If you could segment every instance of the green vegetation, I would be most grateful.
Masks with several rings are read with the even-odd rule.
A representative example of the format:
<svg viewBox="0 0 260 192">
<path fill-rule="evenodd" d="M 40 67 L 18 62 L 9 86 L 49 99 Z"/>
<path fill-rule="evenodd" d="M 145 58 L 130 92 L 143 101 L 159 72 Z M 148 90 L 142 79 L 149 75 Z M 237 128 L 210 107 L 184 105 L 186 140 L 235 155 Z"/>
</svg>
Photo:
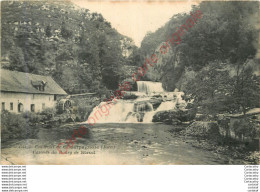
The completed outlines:
<svg viewBox="0 0 260 192">
<path fill-rule="evenodd" d="M 134 47 L 131 39 L 120 34 L 116 30 L 111 27 L 110 23 L 105 20 L 101 14 L 91 13 L 86 9 L 81 9 L 68 2 L 8 2 L 6 1 L 1 4 L 2 24 L 2 56 L 7 64 L 3 67 L 8 69 L 50 76 L 69 93 L 96 92 L 102 89 L 116 89 L 119 82 L 125 78 L 125 72 L 122 68 L 123 65 L 131 64 L 129 60 L 122 55 L 125 50 L 130 50 Z"/>
<path fill-rule="evenodd" d="M 40 117 L 40 116 L 36 114 L 31 113 L 25 114 L 16 114 L 10 113 L 7 111 L 3 111 L 1 114 L 1 141 L 4 142 L 8 141 L 10 139 L 28 139 L 37 138 L 37 135 L 39 131 L 39 126 L 35 126 L 35 121 L 40 122 L 38 121 Z"/>
<path fill-rule="evenodd" d="M 256 138 L 260 136 L 259 133 L 259 128 L 256 123 L 249 118 L 243 118 L 245 119 L 240 119 L 240 120 L 235 122 L 234 125 L 234 130 L 237 136 L 238 135 L 241 139 L 242 135 L 244 137 L 252 138 Z"/>
<path fill-rule="evenodd" d="M 259 20 L 258 16 L 259 8 L 259 3 L 255 2 L 202 2 L 197 6 L 193 6 L 191 12 L 195 13 L 197 10 L 201 10 L 203 17 L 183 36 L 180 44 L 172 46 L 168 53 L 160 57 L 151 74 L 146 76 L 155 81 L 161 81 L 166 90 L 172 91 L 176 88 L 183 91 L 194 99 L 195 103 L 206 116 L 221 113 L 246 113 L 250 108 L 259 107 L 259 89 L 260 81 L 258 72 L 259 68 L 259 58 L 256 58 L 258 39 L 258 32 L 257 27 Z M 176 27 L 180 27 L 190 16 L 189 12 L 175 15 L 162 27 L 153 33 L 148 33 L 142 42 L 139 52 L 133 57 L 141 60 L 139 64 L 141 66 L 144 62 L 144 58 L 154 53 L 158 53 L 161 44 L 167 40 L 171 34 L 177 31 Z"/>
<path fill-rule="evenodd" d="M 190 18 L 190 13 L 183 13 L 175 15 L 162 27 L 153 33 L 149 32 L 143 40 L 139 49 L 133 45 L 131 39 L 120 34 L 99 14 L 90 12 L 86 9 L 80 9 L 68 2 L 2 2 L 2 57 L 10 62 L 2 67 L 9 69 L 52 76 L 68 93 L 95 92 L 101 97 L 110 96 L 110 92 L 117 89 L 120 82 L 124 82 L 127 78 L 131 78 L 132 71 L 136 71 L 136 67 L 144 64 L 145 58 L 157 52 L 161 44 L 167 40 L 174 32 Z M 259 6 L 258 2 L 202 2 L 197 6 L 193 6 L 191 12 L 201 11 L 204 16 L 182 37 L 181 42 L 178 46 L 174 45 L 165 55 L 160 55 L 156 64 L 141 80 L 161 81 L 166 90 L 172 91 L 176 88 L 190 95 L 202 112 L 208 115 L 213 115 L 226 112 L 231 113 L 241 112 L 246 113 L 250 108 L 259 107 L 259 96 L 258 91 L 260 79 L 257 73 L 259 58 L 256 58 L 258 39 L 257 27 Z M 130 50 L 130 54 L 128 58 L 125 53 Z"/>
<path fill-rule="evenodd" d="M 259 107 L 259 99 L 258 90 L 260 79 L 253 72 L 252 68 L 250 67 L 243 69 L 234 76 L 230 76 L 229 71 L 225 69 L 225 64 L 212 63 L 206 68 L 204 68 L 200 71 L 196 73 L 195 77 L 186 82 L 185 91 L 187 94 L 191 94 L 198 106 L 201 106 L 201 112 L 211 115 L 215 115 L 219 113 L 238 113 L 243 112 L 244 114 L 250 109 L 255 107 Z"/>
</svg>

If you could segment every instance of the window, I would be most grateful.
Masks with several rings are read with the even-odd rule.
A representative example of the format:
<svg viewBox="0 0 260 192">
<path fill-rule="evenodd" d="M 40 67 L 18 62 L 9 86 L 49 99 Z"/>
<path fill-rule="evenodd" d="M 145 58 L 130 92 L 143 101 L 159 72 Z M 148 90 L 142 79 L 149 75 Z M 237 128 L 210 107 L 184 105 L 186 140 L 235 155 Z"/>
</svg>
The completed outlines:
<svg viewBox="0 0 260 192">
<path fill-rule="evenodd" d="M 36 89 L 40 91 L 44 91 L 45 87 L 47 83 L 48 82 L 45 82 L 41 80 L 42 81 L 39 80 L 37 81 L 31 81 L 32 86 Z"/>
<path fill-rule="evenodd" d="M 24 110 L 23 106 L 23 105 L 24 104 L 20 103 L 18 105 L 18 112 L 23 112 L 23 108 Z"/>
<path fill-rule="evenodd" d="M 58 100 L 57 99 L 57 95 L 54 95 L 54 101 Z"/>
<path fill-rule="evenodd" d="M 42 110 L 46 109 L 45 108 L 45 103 L 42 103 Z"/>
<path fill-rule="evenodd" d="M 31 104 L 31 112 L 35 112 L 35 104 Z"/>
<path fill-rule="evenodd" d="M 1 107 L 2 111 L 5 110 L 5 102 L 2 102 L 2 109 Z"/>
<path fill-rule="evenodd" d="M 13 103 L 11 101 L 10 106 L 10 111 L 13 111 Z"/>
</svg>

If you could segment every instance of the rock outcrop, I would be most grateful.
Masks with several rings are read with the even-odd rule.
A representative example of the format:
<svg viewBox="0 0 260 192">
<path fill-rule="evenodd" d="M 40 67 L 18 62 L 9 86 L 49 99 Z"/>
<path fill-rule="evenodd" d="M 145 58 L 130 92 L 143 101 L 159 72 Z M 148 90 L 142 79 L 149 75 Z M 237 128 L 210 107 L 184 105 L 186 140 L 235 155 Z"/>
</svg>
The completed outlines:
<svg viewBox="0 0 260 192">
<path fill-rule="evenodd" d="M 188 122 L 192 121 L 195 117 L 196 113 L 196 110 L 194 109 L 187 109 L 183 110 L 176 110 L 160 111 L 155 114 L 153 118 L 153 122 L 163 122 L 167 124 L 180 124 L 183 122 Z"/>
<path fill-rule="evenodd" d="M 218 123 L 216 122 L 209 122 L 201 121 L 198 121 L 194 122 L 189 126 L 186 128 L 185 133 L 186 135 L 200 137 L 212 138 L 216 138 L 220 136 Z"/>
</svg>

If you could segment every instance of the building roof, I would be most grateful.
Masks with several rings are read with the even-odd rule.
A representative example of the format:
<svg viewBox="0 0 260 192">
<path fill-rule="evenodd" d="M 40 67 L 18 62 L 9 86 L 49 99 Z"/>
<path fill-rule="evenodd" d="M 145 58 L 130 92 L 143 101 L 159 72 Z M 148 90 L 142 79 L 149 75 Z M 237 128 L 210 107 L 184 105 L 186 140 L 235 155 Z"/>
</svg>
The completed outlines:
<svg viewBox="0 0 260 192">
<path fill-rule="evenodd" d="M 25 93 L 42 94 L 52 94 L 63 95 L 67 95 L 67 93 L 49 76 L 45 76 L 28 73 L 13 71 L 2 69 L 0 69 L 1 75 L 1 81 L 0 88 L 1 92 L 5 92 L 3 91 L 10 92 Z M 37 89 L 37 86 L 39 86 L 39 82 L 43 82 L 44 89 Z"/>
</svg>

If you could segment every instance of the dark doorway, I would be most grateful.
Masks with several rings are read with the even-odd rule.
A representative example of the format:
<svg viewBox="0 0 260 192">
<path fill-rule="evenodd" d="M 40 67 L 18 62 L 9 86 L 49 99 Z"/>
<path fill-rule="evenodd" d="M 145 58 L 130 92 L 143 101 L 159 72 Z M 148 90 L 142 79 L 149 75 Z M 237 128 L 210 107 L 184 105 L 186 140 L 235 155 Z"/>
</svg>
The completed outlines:
<svg viewBox="0 0 260 192">
<path fill-rule="evenodd" d="M 22 103 L 19 103 L 18 106 L 18 112 L 23 112 L 24 108 Z"/>
<path fill-rule="evenodd" d="M 31 112 L 35 112 L 35 104 L 31 104 Z"/>
</svg>

